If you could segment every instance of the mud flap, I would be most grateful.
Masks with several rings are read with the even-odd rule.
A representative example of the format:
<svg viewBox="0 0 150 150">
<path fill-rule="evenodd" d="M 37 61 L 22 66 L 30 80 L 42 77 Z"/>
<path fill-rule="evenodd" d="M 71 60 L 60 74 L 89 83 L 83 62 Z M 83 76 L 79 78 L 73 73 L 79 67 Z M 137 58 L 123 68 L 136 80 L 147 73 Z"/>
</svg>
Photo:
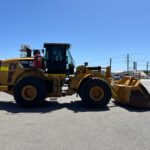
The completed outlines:
<svg viewBox="0 0 150 150">
<path fill-rule="evenodd" d="M 126 77 L 124 78 L 113 85 L 113 92 L 111 93 L 114 93 L 113 96 L 114 99 L 119 102 L 123 104 L 131 106 L 137 108 L 150 108 L 150 95 L 146 88 L 142 85 L 138 79 L 134 79 L 133 77 Z"/>
</svg>

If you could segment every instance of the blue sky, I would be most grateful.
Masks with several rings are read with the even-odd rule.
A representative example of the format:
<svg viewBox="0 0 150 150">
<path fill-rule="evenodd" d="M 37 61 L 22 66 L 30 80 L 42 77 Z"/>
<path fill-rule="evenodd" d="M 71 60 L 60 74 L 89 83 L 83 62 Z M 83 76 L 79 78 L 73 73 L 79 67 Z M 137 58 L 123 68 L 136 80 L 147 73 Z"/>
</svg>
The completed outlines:
<svg viewBox="0 0 150 150">
<path fill-rule="evenodd" d="M 138 69 L 146 69 L 146 62 L 150 62 L 150 0 L 0 0 L 0 41 L 1 45 L 0 50 L 0 59 L 20 56 L 19 51 L 21 44 L 30 44 L 32 48 L 42 48 L 44 42 L 60 42 L 71 43 L 72 47 L 71 51 L 77 65 L 83 64 L 87 60 L 91 66 L 95 65 L 100 65 L 105 66 L 109 65 L 109 59 L 112 58 L 112 70 L 126 70 L 126 56 L 129 52 L 130 58 L 130 69 L 132 69 L 133 61 L 137 61 Z"/>
</svg>

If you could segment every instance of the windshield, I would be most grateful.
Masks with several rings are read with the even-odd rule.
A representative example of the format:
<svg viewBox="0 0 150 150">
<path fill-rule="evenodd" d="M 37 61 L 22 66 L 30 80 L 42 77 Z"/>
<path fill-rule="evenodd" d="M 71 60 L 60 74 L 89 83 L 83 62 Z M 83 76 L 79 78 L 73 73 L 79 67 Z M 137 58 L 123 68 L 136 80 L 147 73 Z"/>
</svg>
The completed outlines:
<svg viewBox="0 0 150 150">
<path fill-rule="evenodd" d="M 72 56 L 71 57 L 70 49 L 69 47 L 66 51 L 67 61 L 66 68 L 69 69 L 69 65 L 72 64 L 74 66 L 75 66 L 75 62 Z"/>
</svg>

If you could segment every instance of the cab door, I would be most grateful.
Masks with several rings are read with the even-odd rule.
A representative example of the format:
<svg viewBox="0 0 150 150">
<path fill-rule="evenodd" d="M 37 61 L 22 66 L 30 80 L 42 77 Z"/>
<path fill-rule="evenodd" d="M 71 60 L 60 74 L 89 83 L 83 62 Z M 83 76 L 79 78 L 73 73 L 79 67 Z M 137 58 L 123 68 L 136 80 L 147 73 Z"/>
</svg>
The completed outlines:
<svg viewBox="0 0 150 150">
<path fill-rule="evenodd" d="M 65 74 L 66 72 L 66 47 L 62 45 L 52 45 L 48 47 L 46 47 L 46 56 L 47 56 L 46 60 L 47 64 L 46 62 L 46 68 L 48 69 L 48 73 L 55 74 Z"/>
</svg>

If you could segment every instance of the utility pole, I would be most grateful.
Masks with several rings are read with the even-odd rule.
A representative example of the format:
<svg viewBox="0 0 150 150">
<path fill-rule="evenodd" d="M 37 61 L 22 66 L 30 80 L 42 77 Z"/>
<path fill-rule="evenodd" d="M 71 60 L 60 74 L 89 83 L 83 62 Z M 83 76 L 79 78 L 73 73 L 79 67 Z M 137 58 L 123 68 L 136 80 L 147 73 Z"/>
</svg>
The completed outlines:
<svg viewBox="0 0 150 150">
<path fill-rule="evenodd" d="M 129 54 L 127 54 L 127 74 L 129 74 L 129 61 L 130 63 L 129 58 Z"/>
<path fill-rule="evenodd" d="M 148 68 L 149 66 L 149 65 L 148 61 L 147 64 L 147 76 L 149 72 Z"/>
<path fill-rule="evenodd" d="M 133 61 L 133 74 L 134 78 L 137 72 L 137 62 L 135 61 Z"/>
<path fill-rule="evenodd" d="M 112 58 L 110 58 L 110 66 L 112 69 Z"/>
</svg>

